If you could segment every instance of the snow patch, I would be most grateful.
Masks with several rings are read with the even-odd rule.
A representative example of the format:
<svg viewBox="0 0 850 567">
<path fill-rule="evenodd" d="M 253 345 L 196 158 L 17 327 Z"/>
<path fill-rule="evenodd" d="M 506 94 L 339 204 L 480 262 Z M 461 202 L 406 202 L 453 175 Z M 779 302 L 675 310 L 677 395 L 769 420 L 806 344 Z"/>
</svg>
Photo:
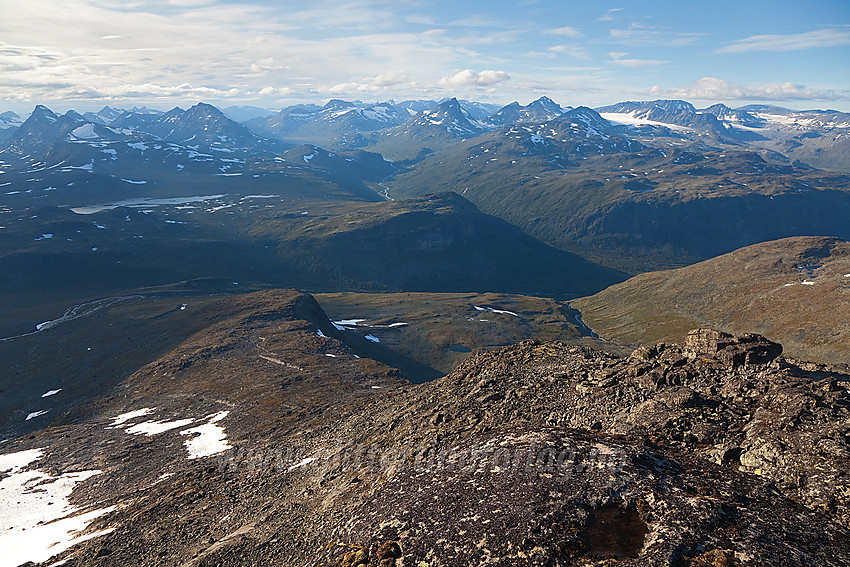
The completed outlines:
<svg viewBox="0 0 850 567">
<path fill-rule="evenodd" d="M 223 427 L 216 423 L 224 418 L 230 413 L 227 411 L 222 411 L 206 417 L 207 423 L 194 428 L 180 431 L 180 435 L 188 435 L 197 434 L 196 436 L 185 440 L 184 444 L 189 454 L 189 459 L 194 459 L 217 454 L 228 450 L 232 447 L 227 440 L 226 433 Z"/>
<path fill-rule="evenodd" d="M 72 136 L 78 139 L 93 139 L 99 137 L 96 133 L 94 129 L 94 124 L 90 123 L 87 123 L 73 130 L 71 133 Z"/>
<path fill-rule="evenodd" d="M 364 338 L 372 342 L 379 343 L 380 341 L 378 338 L 371 334 L 367 334 Z"/>
<path fill-rule="evenodd" d="M 125 429 L 126 434 L 141 435 L 152 436 L 174 429 L 186 426 L 194 422 L 194 419 L 182 419 L 169 422 L 153 421 L 146 421 L 129 427 Z"/>
<path fill-rule="evenodd" d="M 515 317 L 519 317 L 519 315 L 513 312 L 505 310 L 501 310 L 490 307 L 481 307 L 473 305 L 474 309 L 478 311 L 489 311 L 494 313 L 510 315 Z"/>
<path fill-rule="evenodd" d="M 26 467 L 33 462 L 39 459 L 43 456 L 43 448 L 26 450 L 13 453 L 0 455 L 0 472 L 5 473 L 15 473 Z"/>
<path fill-rule="evenodd" d="M 47 392 L 41 395 L 42 398 L 44 398 L 52 396 L 62 391 L 62 389 L 56 389 L 54 390 L 50 390 Z"/>
<path fill-rule="evenodd" d="M 675 130 L 689 131 L 693 129 L 673 124 L 649 120 L 644 118 L 636 117 L 635 114 L 637 111 L 630 113 L 600 113 L 601 117 L 611 122 L 635 126 L 647 125 L 660 126 Z"/>
<path fill-rule="evenodd" d="M 332 322 L 338 326 L 357 326 L 361 323 L 367 319 L 345 319 L 343 320 L 339 320 Z"/>
<path fill-rule="evenodd" d="M 78 514 L 81 509 L 70 504 L 69 499 L 75 485 L 101 473 L 101 470 L 89 470 L 63 474 L 55 477 L 38 470 L 21 472 L 20 469 L 42 456 L 42 448 L 0 456 L 0 470 L 11 470 L 11 474 L 0 481 L 0 549 L 4 549 L 0 561 L 2 567 L 13 567 L 30 561 L 43 562 L 80 542 L 109 533 L 111 529 L 83 535 L 77 535 L 97 518 L 112 511 L 115 507 L 102 508 Z"/>
<path fill-rule="evenodd" d="M 297 463 L 291 466 L 287 470 L 288 473 L 298 468 L 300 468 L 318 460 L 318 457 L 308 457 Z"/>
<path fill-rule="evenodd" d="M 25 419 L 25 421 L 29 421 L 30 420 L 38 417 L 47 413 L 48 413 L 49 410 L 40 410 L 35 412 L 29 413 Z"/>
<path fill-rule="evenodd" d="M 139 409 L 121 414 L 113 418 L 112 419 L 111 427 L 113 428 L 140 417 L 150 414 L 154 412 L 154 408 L 145 407 Z"/>
</svg>

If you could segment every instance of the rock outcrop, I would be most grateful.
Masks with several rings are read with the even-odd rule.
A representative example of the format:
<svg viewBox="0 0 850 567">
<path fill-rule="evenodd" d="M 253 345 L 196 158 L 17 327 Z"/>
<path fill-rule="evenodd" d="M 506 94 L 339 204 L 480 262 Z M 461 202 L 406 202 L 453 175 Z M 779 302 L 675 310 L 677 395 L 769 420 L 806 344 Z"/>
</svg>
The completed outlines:
<svg viewBox="0 0 850 567">
<path fill-rule="evenodd" d="M 757 334 L 747 334 L 737 337 L 725 332 L 709 329 L 697 329 L 688 333 L 685 345 L 686 350 L 691 356 L 709 355 L 732 367 L 751 364 L 766 364 L 773 360 L 782 353 L 782 345 L 772 342 Z"/>
</svg>

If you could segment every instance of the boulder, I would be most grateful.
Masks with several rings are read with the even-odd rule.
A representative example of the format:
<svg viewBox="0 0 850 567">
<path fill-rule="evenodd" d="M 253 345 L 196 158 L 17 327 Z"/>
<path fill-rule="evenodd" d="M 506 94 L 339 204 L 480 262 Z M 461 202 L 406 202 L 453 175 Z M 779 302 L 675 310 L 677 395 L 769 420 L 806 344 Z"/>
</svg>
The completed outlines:
<svg viewBox="0 0 850 567">
<path fill-rule="evenodd" d="M 685 348 L 687 354 L 694 358 L 707 355 L 715 358 L 732 368 L 745 365 L 769 363 L 782 353 L 782 345 L 771 341 L 760 335 L 752 333 L 738 336 L 712 329 L 697 329 L 688 332 Z"/>
</svg>

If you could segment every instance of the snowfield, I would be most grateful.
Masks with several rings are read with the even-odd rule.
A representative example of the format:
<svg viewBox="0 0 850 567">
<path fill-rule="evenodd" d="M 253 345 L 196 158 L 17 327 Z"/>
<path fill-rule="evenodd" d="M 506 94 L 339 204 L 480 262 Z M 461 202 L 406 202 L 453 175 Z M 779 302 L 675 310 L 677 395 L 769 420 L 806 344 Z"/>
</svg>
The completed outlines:
<svg viewBox="0 0 850 567">
<path fill-rule="evenodd" d="M 39 470 L 25 470 L 44 455 L 44 449 L 33 449 L 0 456 L 0 472 L 8 475 L 0 481 L 0 548 L 3 552 L 0 556 L 0 567 L 15 567 L 28 561 L 42 562 L 76 544 L 108 533 L 113 530 L 105 530 L 84 535 L 79 535 L 93 520 L 116 509 L 111 507 L 85 511 L 70 504 L 69 497 L 75 485 L 101 473 L 101 470 L 88 470 L 52 476 Z"/>
</svg>

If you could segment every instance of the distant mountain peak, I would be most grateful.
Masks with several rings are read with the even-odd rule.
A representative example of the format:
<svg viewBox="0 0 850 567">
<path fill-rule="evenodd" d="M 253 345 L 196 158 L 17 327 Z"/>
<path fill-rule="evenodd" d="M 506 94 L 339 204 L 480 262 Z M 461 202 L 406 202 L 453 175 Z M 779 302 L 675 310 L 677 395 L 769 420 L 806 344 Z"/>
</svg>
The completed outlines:
<svg viewBox="0 0 850 567">
<path fill-rule="evenodd" d="M 185 111 L 184 116 L 188 119 L 196 119 L 208 121 L 215 120 L 226 120 L 230 121 L 223 112 L 214 106 L 206 103 L 198 103 Z"/>
<path fill-rule="evenodd" d="M 538 122 L 544 122 L 553 119 L 562 114 L 565 110 L 559 105 L 547 97 L 543 96 L 524 107 L 515 101 L 507 105 L 491 115 L 486 122 L 495 126 L 504 126 L 521 123 Z"/>
<path fill-rule="evenodd" d="M 528 105 L 528 107 L 535 106 L 540 107 L 546 111 L 556 113 L 562 113 L 566 110 L 563 107 L 551 99 L 545 96 L 542 96 Z"/>
<path fill-rule="evenodd" d="M 23 121 L 19 115 L 13 111 L 7 111 L 0 114 L 0 130 L 3 130 L 17 127 L 21 125 Z"/>
<path fill-rule="evenodd" d="M 652 102 L 656 108 L 673 111 L 683 111 L 696 113 L 696 108 L 690 103 L 684 100 L 672 99 L 660 99 Z"/>
<path fill-rule="evenodd" d="M 50 117 L 54 119 L 58 119 L 58 115 L 55 114 L 51 109 L 43 105 L 39 104 L 34 107 L 33 112 L 31 116 L 42 117 L 42 116 L 46 117 Z"/>
<path fill-rule="evenodd" d="M 357 106 L 356 104 L 340 99 L 330 99 L 323 107 L 324 109 L 343 108 L 352 108 Z"/>
</svg>

